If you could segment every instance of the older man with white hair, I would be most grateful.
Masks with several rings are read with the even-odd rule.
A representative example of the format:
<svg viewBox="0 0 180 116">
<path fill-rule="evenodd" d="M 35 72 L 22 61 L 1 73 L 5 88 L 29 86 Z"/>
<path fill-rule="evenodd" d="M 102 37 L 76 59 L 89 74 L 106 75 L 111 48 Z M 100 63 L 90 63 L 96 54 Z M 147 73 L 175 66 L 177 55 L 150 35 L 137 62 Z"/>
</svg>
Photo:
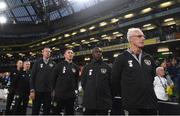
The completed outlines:
<svg viewBox="0 0 180 116">
<path fill-rule="evenodd" d="M 165 77 L 165 71 L 163 67 L 157 67 L 156 70 L 156 75 L 157 75 L 154 80 L 153 85 L 154 83 L 154 90 L 156 95 L 159 100 L 163 101 L 167 101 L 168 100 L 168 96 L 166 92 L 166 89 L 168 85 L 167 81 Z"/>
<path fill-rule="evenodd" d="M 122 105 L 123 109 L 127 111 L 130 115 L 142 115 L 140 114 L 146 115 L 150 114 L 152 115 L 157 114 L 157 100 L 153 87 L 153 83 L 155 75 L 155 64 L 153 59 L 152 56 L 144 52 L 143 52 L 142 48 L 144 47 L 144 43 L 145 37 L 144 33 L 138 28 L 130 28 L 127 33 L 127 38 L 130 45 L 130 48 L 129 48 L 116 58 L 116 59 L 113 65 L 112 72 L 112 84 L 113 96 L 121 95 L 122 99 Z"/>
</svg>

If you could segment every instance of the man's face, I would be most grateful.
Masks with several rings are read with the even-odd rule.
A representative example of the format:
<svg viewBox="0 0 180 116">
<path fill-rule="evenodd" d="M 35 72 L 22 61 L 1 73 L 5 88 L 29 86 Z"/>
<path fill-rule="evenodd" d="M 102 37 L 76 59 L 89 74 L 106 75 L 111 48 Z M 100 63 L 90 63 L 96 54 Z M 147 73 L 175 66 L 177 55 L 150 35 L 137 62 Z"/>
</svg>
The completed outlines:
<svg viewBox="0 0 180 116">
<path fill-rule="evenodd" d="M 50 57 L 51 53 L 51 52 L 50 48 L 44 48 L 42 51 L 42 53 L 43 57 L 48 59 Z"/>
<path fill-rule="evenodd" d="M 23 69 L 26 71 L 30 69 L 30 62 L 29 61 L 25 61 L 23 65 Z"/>
<path fill-rule="evenodd" d="M 167 65 L 165 61 L 161 63 L 161 67 L 165 68 L 166 70 L 167 66 Z"/>
<path fill-rule="evenodd" d="M 23 64 L 22 60 L 18 60 L 16 64 L 16 65 L 18 68 L 22 68 Z"/>
<path fill-rule="evenodd" d="M 165 72 L 163 68 L 159 69 L 159 74 L 162 78 L 163 77 L 165 76 Z"/>
<path fill-rule="evenodd" d="M 72 60 L 74 56 L 74 52 L 71 50 L 66 50 L 64 54 L 65 59 L 71 61 Z"/>
<path fill-rule="evenodd" d="M 130 43 L 139 48 L 140 48 L 144 47 L 144 43 L 145 37 L 142 31 L 139 31 L 137 30 L 133 32 L 130 37 Z"/>
<path fill-rule="evenodd" d="M 172 63 L 171 61 L 172 65 L 176 65 L 177 64 L 177 60 L 176 59 L 172 59 Z"/>
<path fill-rule="evenodd" d="M 101 48 L 97 48 L 93 49 L 92 55 L 94 59 L 98 60 L 102 59 L 102 52 Z"/>
</svg>

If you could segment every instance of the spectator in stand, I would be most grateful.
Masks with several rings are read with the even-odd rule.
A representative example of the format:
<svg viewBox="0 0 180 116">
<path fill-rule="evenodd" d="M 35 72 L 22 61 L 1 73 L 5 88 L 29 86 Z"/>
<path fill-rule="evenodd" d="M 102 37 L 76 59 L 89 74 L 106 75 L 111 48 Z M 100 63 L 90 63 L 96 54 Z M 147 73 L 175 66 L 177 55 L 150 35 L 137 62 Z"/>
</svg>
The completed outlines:
<svg viewBox="0 0 180 116">
<path fill-rule="evenodd" d="M 3 75 L 4 74 L 0 73 L 0 88 L 2 88 L 3 82 Z"/>
<path fill-rule="evenodd" d="M 3 87 L 8 88 L 8 87 L 10 84 L 10 73 L 6 72 L 4 73 L 3 82 Z"/>
<path fill-rule="evenodd" d="M 167 68 L 169 69 L 167 69 L 169 73 L 169 75 L 170 75 L 172 79 L 175 84 L 177 83 L 177 70 L 178 72 L 177 65 L 177 60 L 174 58 L 172 59 L 170 65 L 171 63 L 170 67 Z"/>
<path fill-rule="evenodd" d="M 165 76 L 167 80 L 168 85 L 174 86 L 174 83 L 171 78 L 167 69 L 167 61 L 165 59 L 161 64 L 160 66 L 164 68 L 165 72 Z"/>
<path fill-rule="evenodd" d="M 164 103 L 162 103 L 162 101 L 165 102 L 168 101 L 169 98 L 166 89 L 167 91 L 167 87 L 169 86 L 165 77 L 165 71 L 163 67 L 157 67 L 156 70 L 156 76 L 153 83 L 154 85 L 154 90 L 159 102 L 158 101 L 158 106 L 159 114 L 166 114 L 166 110 L 164 106 Z"/>
<path fill-rule="evenodd" d="M 179 96 L 178 101 L 180 104 L 180 61 L 176 64 L 178 64 L 177 67 L 178 72 L 177 70 L 178 85 L 177 84 L 178 87 L 178 98 Z"/>
<path fill-rule="evenodd" d="M 165 77 L 165 71 L 163 67 L 157 67 L 156 70 L 156 76 L 153 83 L 154 85 L 154 90 L 156 95 L 158 99 L 159 100 L 163 101 L 167 101 L 168 99 L 168 95 L 166 93 L 166 89 L 168 85 L 167 81 Z"/>
</svg>

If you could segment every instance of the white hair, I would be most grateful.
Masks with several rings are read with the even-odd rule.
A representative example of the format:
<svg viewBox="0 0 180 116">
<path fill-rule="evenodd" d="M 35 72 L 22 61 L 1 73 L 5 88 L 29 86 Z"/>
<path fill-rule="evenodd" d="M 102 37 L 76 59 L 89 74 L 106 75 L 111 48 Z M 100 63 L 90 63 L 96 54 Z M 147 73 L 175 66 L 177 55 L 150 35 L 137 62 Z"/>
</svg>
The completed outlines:
<svg viewBox="0 0 180 116">
<path fill-rule="evenodd" d="M 139 28 L 129 28 L 127 34 L 127 38 L 129 42 L 130 38 L 130 37 L 134 31 L 141 31 L 139 32 L 143 31 Z"/>
<path fill-rule="evenodd" d="M 163 70 L 165 69 L 162 67 L 157 67 L 156 70 L 156 74 L 158 74 L 158 71 L 162 69 Z"/>
</svg>

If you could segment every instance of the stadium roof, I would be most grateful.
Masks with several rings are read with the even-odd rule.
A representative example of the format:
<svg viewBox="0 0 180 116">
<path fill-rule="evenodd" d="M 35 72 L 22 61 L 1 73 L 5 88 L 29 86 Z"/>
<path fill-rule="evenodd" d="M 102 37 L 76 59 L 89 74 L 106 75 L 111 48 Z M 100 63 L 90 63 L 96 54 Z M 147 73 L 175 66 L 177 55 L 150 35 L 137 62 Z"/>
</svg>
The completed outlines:
<svg viewBox="0 0 180 116">
<path fill-rule="evenodd" d="M 7 7 L 3 9 L 5 10 L 0 10 L 0 15 L 3 16 L 7 17 L 7 23 L 17 24 L 28 23 L 32 24 L 43 23 L 54 21 L 60 19 L 64 17 L 75 13 L 94 5 L 99 3 L 105 0 L 0 0 L 1 3 L 4 2 L 6 6 Z"/>
</svg>

